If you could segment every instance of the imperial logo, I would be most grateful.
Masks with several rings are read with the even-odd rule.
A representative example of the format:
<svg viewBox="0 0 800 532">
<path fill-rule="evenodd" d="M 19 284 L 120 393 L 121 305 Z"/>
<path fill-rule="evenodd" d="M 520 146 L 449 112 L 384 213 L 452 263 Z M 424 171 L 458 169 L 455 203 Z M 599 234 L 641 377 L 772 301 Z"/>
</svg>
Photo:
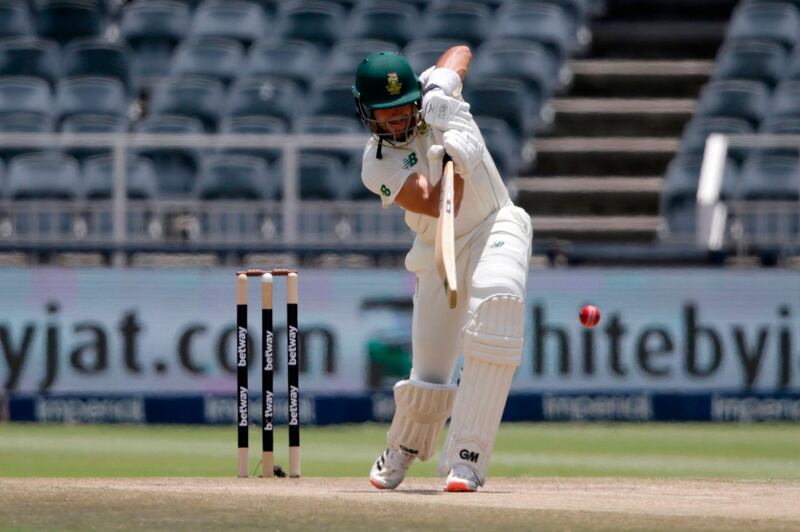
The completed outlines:
<svg viewBox="0 0 800 532">
<path fill-rule="evenodd" d="M 290 392 L 289 399 L 289 418 L 288 425 L 293 426 L 299 426 L 299 399 L 298 401 L 299 393 L 297 386 L 291 386 L 289 392 Z"/>
<path fill-rule="evenodd" d="M 238 343 L 237 347 L 238 357 L 238 361 L 237 365 L 240 367 L 247 367 L 247 355 L 246 351 L 247 341 L 247 333 L 246 328 L 242 327 L 238 327 Z"/>
<path fill-rule="evenodd" d="M 248 391 L 246 387 L 239 386 L 239 404 L 238 408 L 239 418 L 239 426 L 244 427 L 248 426 Z"/>
<path fill-rule="evenodd" d="M 297 366 L 297 328 L 291 325 L 288 332 L 289 336 L 288 347 L 288 366 Z"/>
<path fill-rule="evenodd" d="M 267 390 L 265 398 L 265 405 L 264 417 L 266 421 L 264 426 L 264 430 L 272 430 L 273 428 L 272 420 L 274 411 L 273 406 L 273 393 Z"/>
<path fill-rule="evenodd" d="M 269 330 L 265 339 L 264 358 L 264 370 L 269 371 L 273 370 L 273 333 Z"/>
</svg>

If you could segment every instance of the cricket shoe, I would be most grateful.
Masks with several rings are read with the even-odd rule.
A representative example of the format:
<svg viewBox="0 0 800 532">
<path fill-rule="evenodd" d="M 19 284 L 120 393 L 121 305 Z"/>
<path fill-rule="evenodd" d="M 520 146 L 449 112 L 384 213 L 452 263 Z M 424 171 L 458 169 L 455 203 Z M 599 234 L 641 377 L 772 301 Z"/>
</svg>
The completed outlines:
<svg viewBox="0 0 800 532">
<path fill-rule="evenodd" d="M 449 492 L 476 492 L 480 484 L 480 480 L 476 472 L 470 467 L 462 464 L 458 464 L 451 469 L 447 477 L 444 491 Z"/>
<path fill-rule="evenodd" d="M 369 480 L 374 487 L 378 489 L 393 489 L 400 485 L 404 479 L 411 464 L 414 460 L 415 456 L 404 451 L 387 448 L 377 459 L 373 465 L 369 476 Z"/>
</svg>

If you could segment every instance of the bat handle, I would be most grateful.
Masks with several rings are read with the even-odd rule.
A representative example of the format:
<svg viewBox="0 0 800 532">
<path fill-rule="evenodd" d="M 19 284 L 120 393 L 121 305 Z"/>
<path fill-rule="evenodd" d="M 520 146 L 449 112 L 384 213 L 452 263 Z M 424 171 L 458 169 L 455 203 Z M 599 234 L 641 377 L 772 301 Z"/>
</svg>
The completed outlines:
<svg viewBox="0 0 800 532">
<path fill-rule="evenodd" d="M 447 153 L 445 151 L 445 153 L 442 160 L 443 164 L 444 165 L 445 165 L 452 160 L 451 156 Z"/>
</svg>

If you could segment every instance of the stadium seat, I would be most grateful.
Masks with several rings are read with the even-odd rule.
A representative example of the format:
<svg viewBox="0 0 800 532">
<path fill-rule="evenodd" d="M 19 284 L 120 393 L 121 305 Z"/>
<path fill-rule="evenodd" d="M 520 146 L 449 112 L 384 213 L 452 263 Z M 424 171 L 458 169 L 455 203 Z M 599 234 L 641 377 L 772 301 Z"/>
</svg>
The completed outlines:
<svg viewBox="0 0 800 532">
<path fill-rule="evenodd" d="M 268 31 L 267 21 L 263 9 L 256 3 L 240 0 L 213 0 L 202 3 L 195 13 L 192 24 L 191 35 L 198 37 L 217 37 L 235 40 L 245 47 L 249 47 L 254 42 L 267 35 Z"/>
<path fill-rule="evenodd" d="M 769 112 L 770 117 L 780 118 L 793 117 L 800 117 L 800 87 L 800 81 L 787 81 L 778 85 L 773 94 Z"/>
<path fill-rule="evenodd" d="M 57 122 L 59 123 L 73 115 L 84 114 L 89 114 L 121 117 L 126 115 L 129 104 L 124 85 L 118 79 L 90 76 L 81 76 L 62 79 L 58 85 L 56 97 Z"/>
<path fill-rule="evenodd" d="M 747 40 L 749 41 L 734 41 L 726 43 L 717 54 L 713 79 L 721 80 L 740 79 L 752 80 L 765 83 L 768 87 L 773 87 L 784 77 L 787 64 L 787 53 L 781 45 L 773 42 Z"/>
<path fill-rule="evenodd" d="M 572 40 L 572 34 L 568 18 L 564 11 L 556 6 L 543 4 L 531 4 L 531 5 L 506 8 L 500 8 L 495 24 L 494 37 L 506 39 L 516 39 L 537 42 L 543 45 L 551 53 L 558 64 L 562 63 L 567 56 Z"/>
<path fill-rule="evenodd" d="M 26 76 L 42 78 L 53 87 L 61 74 L 61 67 L 58 46 L 52 41 L 30 37 L 11 39 L 0 42 L 0 76 Z"/>
<path fill-rule="evenodd" d="M 697 116 L 738 118 L 748 121 L 753 127 L 757 127 L 761 119 L 765 116 L 769 101 L 768 91 L 765 85 L 758 82 L 746 80 L 722 80 L 720 81 L 713 81 L 704 86 L 700 95 L 695 112 Z"/>
<path fill-rule="evenodd" d="M 128 121 L 126 117 L 122 116 L 109 116 L 90 114 L 88 115 L 74 115 L 66 119 L 61 125 L 61 131 L 64 133 L 71 133 L 80 134 L 84 133 L 101 134 L 110 134 L 126 132 L 128 128 Z M 91 156 L 110 152 L 110 148 L 106 147 L 73 147 L 65 149 L 65 152 L 74 157 L 80 162 Z"/>
<path fill-rule="evenodd" d="M 281 118 L 270 116 L 240 116 L 227 118 L 223 123 L 221 129 L 222 133 L 257 135 L 277 135 L 284 134 L 289 131 L 287 123 Z M 280 148 L 225 147 L 221 149 L 220 153 L 248 155 L 261 158 L 269 164 L 273 163 L 280 157 L 282 152 Z"/>
<path fill-rule="evenodd" d="M 470 74 L 481 80 L 505 78 L 515 79 L 523 82 L 528 90 L 538 99 L 542 101 L 549 99 L 558 82 L 558 64 L 553 61 L 552 56 L 538 43 L 519 41 L 500 40 L 487 42 L 478 51 L 473 63 L 470 68 Z"/>
<path fill-rule="evenodd" d="M 130 93 L 133 89 L 128 55 L 129 51 L 122 45 L 112 43 L 94 38 L 75 40 L 65 47 L 63 59 L 63 72 L 65 76 L 98 76 L 114 78 L 122 82 Z"/>
<path fill-rule="evenodd" d="M 244 68 L 244 77 L 253 78 L 257 77 L 272 76 L 286 78 L 298 84 L 305 92 L 318 77 L 322 62 L 320 54 L 316 46 L 310 43 L 301 41 L 286 41 L 284 42 L 266 42 L 257 44 L 250 49 Z"/>
<path fill-rule="evenodd" d="M 203 78 L 181 78 L 165 80 L 155 88 L 151 104 L 151 113 L 155 115 L 180 115 L 198 118 L 203 124 L 206 131 L 213 132 L 217 126 L 224 97 L 224 91 L 222 83 L 218 80 Z"/>
<path fill-rule="evenodd" d="M 340 183 L 342 199 L 355 201 L 370 200 L 378 202 L 381 200 L 364 185 L 361 178 L 362 164 L 362 158 L 358 157 L 352 159 L 345 169 Z"/>
<path fill-rule="evenodd" d="M 738 7 L 734 13 L 728 29 L 726 40 L 731 41 L 748 39 L 766 40 L 775 42 L 783 46 L 790 51 L 800 39 L 800 15 L 794 5 L 778 2 L 745 2 Z"/>
<path fill-rule="evenodd" d="M 109 155 L 96 155 L 86 160 L 83 167 L 84 196 L 88 199 L 107 199 L 111 197 L 113 188 L 113 157 Z M 157 182 L 155 168 L 153 162 L 146 158 L 138 156 L 127 156 L 126 161 L 126 179 L 127 197 L 131 199 L 150 199 L 157 196 Z"/>
<path fill-rule="evenodd" d="M 334 200 L 340 196 L 338 182 L 344 171 L 342 165 L 337 158 L 318 154 L 302 153 L 299 160 L 300 172 L 299 194 L 301 199 L 308 200 L 316 199 L 321 200 Z"/>
<path fill-rule="evenodd" d="M 583 45 L 588 44 L 589 37 L 588 28 L 589 19 L 587 2 L 584 0 L 511 0 L 503 4 L 503 7 L 511 9 L 518 8 L 525 8 L 533 4 L 544 4 L 556 6 L 564 11 L 569 22 L 570 32 L 571 37 L 577 45 Z"/>
<path fill-rule="evenodd" d="M 449 48 L 460 43 L 456 41 L 444 39 L 417 39 L 410 42 L 403 51 L 403 54 L 409 62 L 414 70 L 418 75 L 428 68 L 436 64 L 439 57 Z"/>
<path fill-rule="evenodd" d="M 491 27 L 491 14 L 488 7 L 475 4 L 453 2 L 446 6 L 438 7 L 434 6 L 427 10 L 422 18 L 419 36 L 425 38 L 448 39 L 463 42 L 475 47 L 488 37 Z"/>
<path fill-rule="evenodd" d="M 797 154 L 793 156 L 756 154 L 748 158 L 743 168 L 741 177 L 742 195 L 745 199 L 756 200 L 774 200 L 797 201 L 800 197 L 800 167 Z"/>
<path fill-rule="evenodd" d="M 274 191 L 270 189 L 271 180 L 269 179 L 267 164 L 261 159 L 245 155 L 213 155 L 204 159 L 201 172 L 194 189 L 193 194 L 197 198 L 207 200 L 235 199 L 242 200 L 261 200 L 274 197 Z"/>
<path fill-rule="evenodd" d="M 279 118 L 285 122 L 287 129 L 290 128 L 293 118 L 302 110 L 301 97 L 297 84 L 285 79 L 269 77 L 262 77 L 242 80 L 233 85 L 229 93 L 227 107 L 227 115 L 232 117 L 253 116 L 270 116 Z"/>
<path fill-rule="evenodd" d="M 201 77 L 219 80 L 225 85 L 229 84 L 240 72 L 244 57 L 242 45 L 233 40 L 214 37 L 200 37 L 187 39 L 176 49 L 173 59 L 171 73 L 172 77 Z"/>
<path fill-rule="evenodd" d="M 10 0 L 0 4 L 0 38 L 24 36 L 28 36 L 33 34 L 33 25 L 28 8 L 24 1 Z"/>
<path fill-rule="evenodd" d="M 148 87 L 154 84 L 156 80 L 167 75 L 170 69 L 173 50 L 188 33 L 190 25 L 190 10 L 188 6 L 177 2 L 166 0 L 149 0 L 145 2 L 136 2 L 126 5 L 122 11 L 120 26 L 121 38 L 133 49 L 132 60 L 133 70 L 136 78 L 140 83 Z"/>
<path fill-rule="evenodd" d="M 748 134 L 753 133 L 753 127 L 745 120 L 735 118 L 719 117 L 707 117 L 697 116 L 690 121 L 684 128 L 680 146 L 678 151 L 681 156 L 698 156 L 704 153 L 707 138 L 712 133 L 735 134 Z M 740 163 L 743 156 L 732 151 L 730 155 L 735 157 Z"/>
<path fill-rule="evenodd" d="M 332 47 L 329 54 L 325 72 L 327 77 L 354 77 L 358 65 L 369 55 L 375 52 L 384 51 L 399 51 L 398 47 L 391 42 L 376 40 L 345 40 Z"/>
<path fill-rule="evenodd" d="M 506 180 L 516 175 L 518 163 L 520 158 L 521 144 L 519 139 L 504 120 L 487 116 L 476 116 L 475 120 L 479 127 L 488 149 L 503 180 Z"/>
<path fill-rule="evenodd" d="M 10 113 L 25 113 L 34 114 L 42 119 L 46 119 L 52 116 L 52 95 L 49 85 L 44 79 L 20 76 L 5 76 L 0 78 L 0 116 Z"/>
<path fill-rule="evenodd" d="M 398 47 L 402 47 L 414 36 L 415 30 L 420 20 L 419 14 L 416 8 L 408 4 L 388 0 L 377 4 L 356 7 L 350 16 L 347 34 L 348 38 L 357 39 L 370 39 L 388 41 L 393 43 Z"/>
<path fill-rule="evenodd" d="M 288 2 L 279 9 L 277 26 L 279 34 L 283 40 L 298 40 L 309 41 L 322 48 L 330 47 L 339 39 L 344 29 L 345 17 L 345 9 L 340 5 L 331 1 L 298 1 Z"/>
<path fill-rule="evenodd" d="M 318 116 L 307 116 L 299 118 L 295 123 L 295 132 L 304 134 L 337 135 L 364 135 L 366 144 L 366 132 L 363 126 L 357 119 L 340 116 L 320 115 Z M 363 145 L 359 148 L 326 148 L 304 149 L 302 153 L 317 154 L 336 157 L 342 164 L 346 164 L 354 157 L 360 158 L 363 151 Z"/>
<path fill-rule="evenodd" d="M 469 84 L 465 89 L 465 100 L 471 104 L 471 112 L 475 115 L 487 115 L 504 120 L 518 136 L 525 137 L 534 133 L 536 124 L 536 119 L 542 102 L 534 98 L 526 89 L 525 85 L 519 81 L 508 79 L 489 79 Z"/>
<path fill-rule="evenodd" d="M 0 133 L 49 133 L 53 131 L 52 118 L 43 116 L 39 113 L 13 112 L 0 114 Z M 20 147 L 0 146 L 0 158 L 9 161 L 15 156 L 30 152 L 41 151 L 41 148 L 32 147 Z"/>
<path fill-rule="evenodd" d="M 320 83 L 316 86 L 312 95 L 308 114 L 313 115 L 334 115 L 348 117 L 355 117 L 356 113 L 352 90 L 353 78 L 350 76 L 329 79 Z"/>
<path fill-rule="evenodd" d="M 80 0 L 44 0 L 39 9 L 37 18 L 39 35 L 56 41 L 62 45 L 75 38 L 101 35 L 104 29 L 104 14 L 97 4 Z"/>
<path fill-rule="evenodd" d="M 158 181 L 158 187 L 161 194 L 168 196 L 179 196 L 189 194 L 195 184 L 195 177 L 199 164 L 199 155 L 196 149 L 176 147 L 154 148 L 140 148 L 139 154 L 153 161 Z M 200 134 L 204 132 L 203 125 L 199 119 L 185 116 L 162 115 L 149 117 L 138 123 L 135 127 L 136 133 L 181 135 L 190 134 Z"/>
<path fill-rule="evenodd" d="M 56 152 L 43 152 L 20 155 L 11 160 L 7 177 L 7 185 L 8 197 L 18 200 L 31 199 L 73 199 L 80 196 L 80 172 L 78 162 L 70 156 Z"/>
</svg>

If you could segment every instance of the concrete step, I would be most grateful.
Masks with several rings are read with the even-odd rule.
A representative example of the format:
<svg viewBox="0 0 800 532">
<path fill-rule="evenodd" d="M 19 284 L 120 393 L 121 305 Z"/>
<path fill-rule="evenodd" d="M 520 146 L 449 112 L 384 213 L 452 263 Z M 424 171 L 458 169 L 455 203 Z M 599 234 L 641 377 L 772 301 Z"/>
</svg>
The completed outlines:
<svg viewBox="0 0 800 532">
<path fill-rule="evenodd" d="M 683 58 L 700 59 L 713 59 L 724 37 L 729 20 L 711 21 L 678 20 L 666 21 L 655 19 L 632 21 L 606 20 L 593 21 L 592 28 L 593 39 L 591 49 L 587 55 L 592 58 L 657 59 Z"/>
<path fill-rule="evenodd" d="M 662 223 L 662 219 L 658 216 L 539 216 L 533 212 L 534 240 L 562 239 L 574 241 L 613 242 L 650 242 L 655 240 L 658 230 Z"/>
<path fill-rule="evenodd" d="M 691 118 L 695 104 L 694 99 L 674 98 L 641 98 L 558 98 L 551 101 L 551 105 L 555 113 L 555 120 L 552 126 L 541 134 L 552 136 L 636 136 L 661 136 L 674 137 L 680 135 L 684 126 Z"/>
<path fill-rule="evenodd" d="M 617 98 L 696 98 L 703 84 L 707 82 L 713 70 L 713 61 L 696 60 L 577 60 L 570 63 L 573 79 L 569 92 L 570 97 Z"/>
</svg>

